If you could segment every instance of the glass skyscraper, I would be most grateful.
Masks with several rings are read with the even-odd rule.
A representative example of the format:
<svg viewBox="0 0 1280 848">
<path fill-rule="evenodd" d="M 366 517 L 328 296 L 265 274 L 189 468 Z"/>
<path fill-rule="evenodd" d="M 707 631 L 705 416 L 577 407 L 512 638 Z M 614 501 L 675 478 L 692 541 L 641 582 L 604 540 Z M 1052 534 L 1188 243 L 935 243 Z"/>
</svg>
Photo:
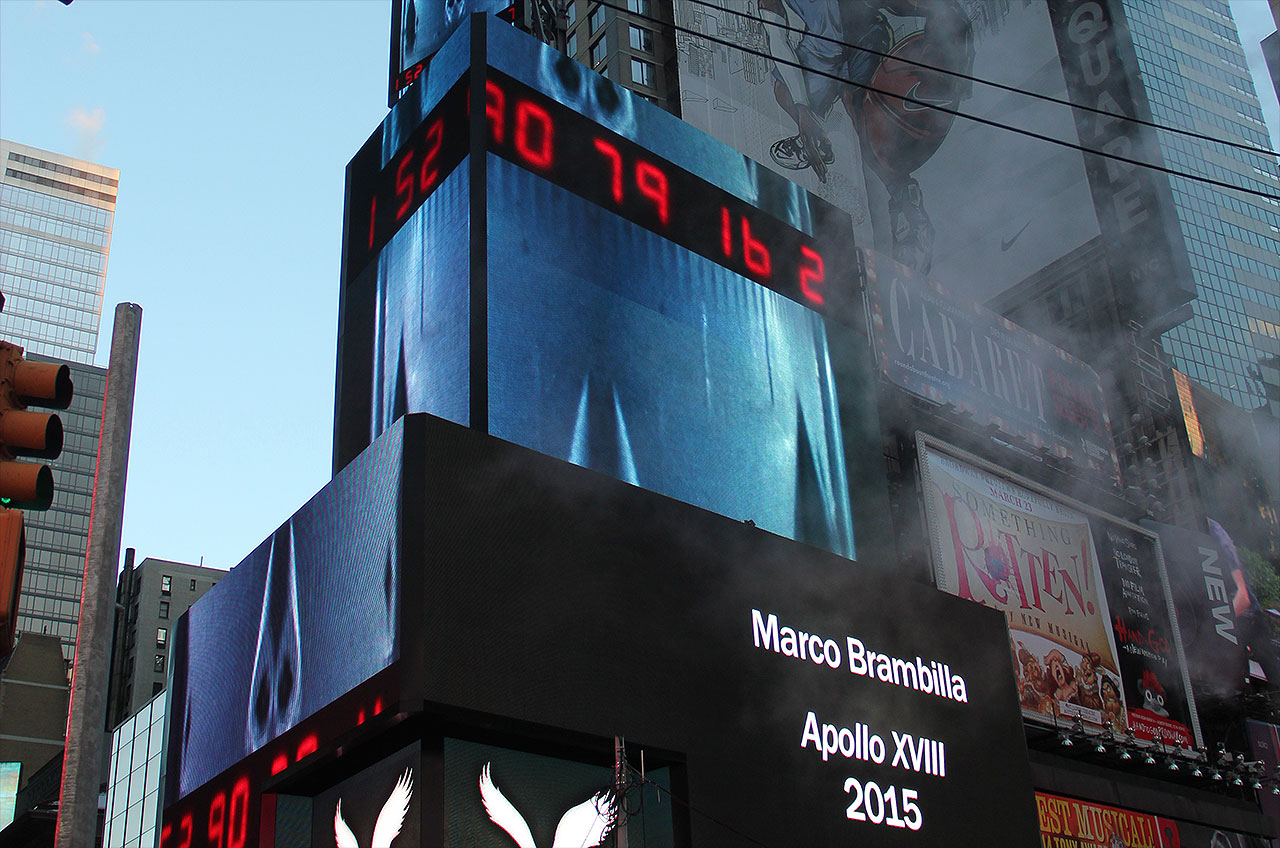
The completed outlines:
<svg viewBox="0 0 1280 848">
<path fill-rule="evenodd" d="M 50 510 L 25 512 L 27 550 L 16 625 L 17 632 L 48 633 L 60 637 L 68 662 L 74 654 L 107 370 L 92 365 L 97 346 L 105 275 L 119 174 L 117 170 L 0 139 L 0 289 L 6 300 L 0 318 L 0 338 L 22 346 L 29 358 L 69 363 L 76 392 L 70 409 L 61 413 L 65 442 L 61 456 L 50 462 L 55 482 L 55 498 Z"/>
<path fill-rule="evenodd" d="M 1191 319 L 1164 334 L 1164 346 L 1175 368 L 1239 407 L 1249 410 L 1264 408 L 1280 418 L 1280 201 L 1223 189 L 1177 176 L 1169 177 L 1180 226 L 1198 290 Z M 1147 98 L 1155 122 L 1269 150 L 1270 140 L 1227 0 L 1123 0 L 1123 5 Z M 1168 132 L 1158 132 L 1164 161 L 1169 168 L 1280 196 L 1280 176 L 1275 155 L 1253 153 Z"/>
</svg>

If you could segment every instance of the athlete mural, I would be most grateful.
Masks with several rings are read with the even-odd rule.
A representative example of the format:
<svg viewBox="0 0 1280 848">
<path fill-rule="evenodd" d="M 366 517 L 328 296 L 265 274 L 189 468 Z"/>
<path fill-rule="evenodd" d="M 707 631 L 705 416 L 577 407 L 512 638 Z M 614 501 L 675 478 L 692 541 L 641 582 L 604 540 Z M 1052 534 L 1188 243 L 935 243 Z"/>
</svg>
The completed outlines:
<svg viewBox="0 0 1280 848">
<path fill-rule="evenodd" d="M 971 89 L 965 79 L 902 61 L 906 59 L 969 75 L 974 65 L 973 25 L 955 1 L 887 0 L 881 3 L 795 0 L 760 0 L 760 12 L 771 53 L 779 59 L 773 65 L 774 93 L 779 105 L 795 123 L 796 134 L 778 140 L 769 148 L 772 161 L 789 170 L 811 168 L 822 183 L 835 156 L 824 123 L 839 101 L 857 132 L 865 164 L 886 190 L 894 259 L 924 274 L 932 267 L 933 231 L 919 183 L 911 176 L 937 150 L 950 128 L 954 115 L 935 107 L 955 110 Z M 924 26 L 903 38 L 897 37 L 885 13 L 920 18 Z M 863 89 L 844 80 L 871 86 Z"/>
<path fill-rule="evenodd" d="M 971 81 L 977 78 L 1060 98 L 1067 94 L 1049 15 L 1044 5 L 997 0 L 719 0 L 714 8 L 701 0 L 675 0 L 683 118 L 849 212 L 855 221 L 857 242 L 922 274 L 934 276 L 954 291 L 981 303 L 1091 239 L 1099 232 L 1080 153 L 958 116 L 956 112 L 1070 141 L 1078 137 L 1067 108 Z"/>
</svg>

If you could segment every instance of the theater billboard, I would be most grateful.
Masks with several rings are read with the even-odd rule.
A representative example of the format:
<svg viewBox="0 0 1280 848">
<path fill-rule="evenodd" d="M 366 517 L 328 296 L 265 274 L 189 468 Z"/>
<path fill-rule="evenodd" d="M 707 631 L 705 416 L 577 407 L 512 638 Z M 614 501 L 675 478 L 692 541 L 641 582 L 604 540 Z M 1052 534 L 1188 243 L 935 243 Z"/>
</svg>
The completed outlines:
<svg viewBox="0 0 1280 848">
<path fill-rule="evenodd" d="M 936 583 L 939 589 L 1005 613 L 1023 713 L 1031 721 L 1054 726 L 1077 719 L 1095 729 L 1188 749 L 1203 744 L 1167 576 L 1156 535 L 1028 482 L 921 433 L 917 442 Z"/>
</svg>

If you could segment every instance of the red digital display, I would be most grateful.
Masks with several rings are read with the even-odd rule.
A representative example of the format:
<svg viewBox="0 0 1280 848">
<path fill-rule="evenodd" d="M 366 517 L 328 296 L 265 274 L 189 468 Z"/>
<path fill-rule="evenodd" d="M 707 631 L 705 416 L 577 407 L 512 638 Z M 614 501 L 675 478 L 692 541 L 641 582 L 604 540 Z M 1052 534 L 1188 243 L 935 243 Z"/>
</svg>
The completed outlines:
<svg viewBox="0 0 1280 848">
<path fill-rule="evenodd" d="M 489 68 L 485 84 L 484 113 L 487 150 L 684 247 L 807 306 L 821 311 L 827 303 L 828 266 L 818 241 L 734 195 L 657 156 L 645 148 L 515 80 Z M 467 89 L 465 76 L 424 120 L 369 187 L 354 187 L 348 242 L 351 268 L 362 268 L 373 257 L 470 151 Z"/>
<path fill-rule="evenodd" d="M 391 703 L 397 673 L 394 665 L 355 689 L 166 809 L 163 817 L 159 848 L 245 848 L 257 845 L 263 811 L 262 794 L 267 780 L 282 774 L 333 743 L 345 734 L 385 711 L 385 705 Z"/>
</svg>

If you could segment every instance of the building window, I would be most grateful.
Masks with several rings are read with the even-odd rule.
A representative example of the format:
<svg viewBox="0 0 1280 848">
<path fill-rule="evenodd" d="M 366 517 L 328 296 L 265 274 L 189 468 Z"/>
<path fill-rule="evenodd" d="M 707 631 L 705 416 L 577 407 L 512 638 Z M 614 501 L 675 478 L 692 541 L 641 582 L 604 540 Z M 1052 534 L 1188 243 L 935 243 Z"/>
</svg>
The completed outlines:
<svg viewBox="0 0 1280 848">
<path fill-rule="evenodd" d="M 639 15 L 648 15 L 650 8 L 649 0 L 627 0 L 626 6 L 629 12 Z"/>
<path fill-rule="evenodd" d="M 653 72 L 654 66 L 650 63 L 637 59 L 631 59 L 631 70 L 632 80 L 636 83 L 648 86 L 653 86 Z"/>
<path fill-rule="evenodd" d="M 169 615 L 170 603 L 167 601 L 161 601 L 159 604 L 159 619 L 168 619 Z"/>
<path fill-rule="evenodd" d="M 572 27 L 577 19 L 577 8 L 575 2 L 570 2 L 566 10 L 566 27 Z"/>
<path fill-rule="evenodd" d="M 162 627 L 157 629 L 156 636 L 156 644 L 158 648 L 164 648 L 167 644 L 167 629 Z"/>
<path fill-rule="evenodd" d="M 162 674 L 165 670 L 165 655 L 161 654 L 155 654 L 154 671 Z"/>
<path fill-rule="evenodd" d="M 156 680 L 153 684 L 153 697 L 161 693 L 164 688 L 164 683 Z M 159 657 L 161 666 L 163 665 L 163 657 Z M 163 671 L 163 668 L 159 668 L 158 671 Z"/>
<path fill-rule="evenodd" d="M 605 24 L 605 9 L 601 6 L 596 6 L 591 12 L 588 19 L 589 31 L 593 34 L 600 29 Z"/>
<path fill-rule="evenodd" d="M 589 54 L 590 65 L 595 66 L 603 62 L 606 57 L 608 52 L 607 41 L 605 37 L 602 37 L 591 46 Z"/>
<path fill-rule="evenodd" d="M 571 56 L 576 56 L 578 49 L 578 33 L 576 32 L 568 37 L 567 48 L 568 54 Z"/>
<path fill-rule="evenodd" d="M 653 42 L 652 35 L 649 31 L 631 24 L 629 28 L 630 45 L 633 49 L 648 53 L 653 53 Z"/>
<path fill-rule="evenodd" d="M 196 591 L 196 581 L 194 578 L 190 580 L 190 591 Z"/>
<path fill-rule="evenodd" d="M 172 577 L 169 575 L 162 575 L 161 580 L 161 593 L 165 595 L 171 594 L 172 582 Z"/>
</svg>

